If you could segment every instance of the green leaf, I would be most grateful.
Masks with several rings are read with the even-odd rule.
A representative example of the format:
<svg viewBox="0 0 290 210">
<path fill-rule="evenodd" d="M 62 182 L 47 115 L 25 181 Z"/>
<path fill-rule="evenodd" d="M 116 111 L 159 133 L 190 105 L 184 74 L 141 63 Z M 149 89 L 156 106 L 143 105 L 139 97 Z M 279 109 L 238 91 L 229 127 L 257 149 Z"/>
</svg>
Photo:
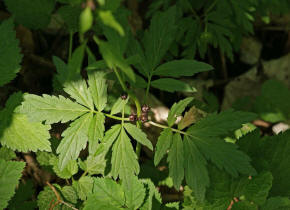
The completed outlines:
<svg viewBox="0 0 290 210">
<path fill-rule="evenodd" d="M 115 180 L 119 175 L 120 179 L 128 185 L 129 180 L 129 177 L 139 173 L 140 167 L 139 169 L 139 164 L 137 160 L 137 156 L 133 149 L 132 145 L 129 138 L 126 134 L 126 133 L 123 127 L 118 138 L 114 144 L 112 150 L 112 157 L 111 162 L 112 166 L 111 173 Z"/>
<path fill-rule="evenodd" d="M 38 151 L 36 154 L 36 158 L 38 163 L 39 163 L 40 166 L 47 166 L 51 165 L 50 162 L 51 159 L 55 157 L 55 156 L 52 152 L 48 152 Z"/>
<path fill-rule="evenodd" d="M 48 0 L 16 0 L 12 1 L 8 0 L 4 1 L 8 11 L 12 14 L 15 19 L 17 23 L 24 25 L 26 27 L 33 29 L 38 29 L 45 28 L 49 23 L 51 18 L 51 14 L 53 10 L 55 5 L 54 1 Z"/>
<path fill-rule="evenodd" d="M 74 204 L 71 206 L 75 206 L 77 203 L 78 197 L 76 192 L 72 186 L 64 186 L 61 190 L 61 192 L 63 196 L 63 200 L 68 203 L 70 204 Z M 63 209 L 71 209 L 70 207 L 66 206 L 63 205 Z"/>
<path fill-rule="evenodd" d="M 103 113 L 97 112 L 94 116 L 91 123 L 90 123 L 88 136 L 89 144 L 89 154 L 95 154 L 98 144 L 98 143 L 104 136 L 105 127 L 104 126 L 105 121 L 105 117 Z"/>
<path fill-rule="evenodd" d="M 106 202 L 100 201 L 96 198 L 92 197 L 90 197 L 90 199 L 85 202 L 84 210 L 93 210 L 91 209 L 96 210 L 123 210 L 123 208 L 116 207 L 111 204 Z"/>
<path fill-rule="evenodd" d="M 16 158 L 16 155 L 14 151 L 6 147 L 1 147 L 0 150 L 0 159 L 4 159 L 4 160 L 8 161 L 12 159 Z"/>
<path fill-rule="evenodd" d="M 220 169 L 224 169 L 230 174 L 235 177 L 237 177 L 239 173 L 247 175 L 255 175 L 256 173 L 255 169 L 250 165 L 250 158 L 244 153 L 238 150 L 236 145 L 232 143 L 225 142 L 224 140 L 217 138 L 191 136 L 190 139 L 194 142 L 198 149 L 202 152 L 205 157 L 216 165 Z"/>
<path fill-rule="evenodd" d="M 111 115 L 113 115 L 119 113 L 123 110 L 124 107 L 127 103 L 129 99 L 129 98 L 128 96 L 126 100 L 124 100 L 119 97 L 118 99 L 114 104 L 111 110 Z"/>
<path fill-rule="evenodd" d="M 156 13 L 151 20 L 151 23 L 148 31 L 145 31 L 143 43 L 145 49 L 145 53 L 146 59 L 148 64 L 149 72 L 152 72 L 159 63 L 166 53 L 175 37 L 175 35 L 177 28 L 175 24 L 176 8 L 175 6 L 162 13 Z"/>
<path fill-rule="evenodd" d="M 64 169 L 64 168 L 70 160 L 75 160 L 78 158 L 79 154 L 82 149 L 85 149 L 87 143 L 88 137 L 88 132 L 89 126 L 92 120 L 93 116 L 92 114 L 85 114 L 83 116 L 71 123 L 70 127 L 65 130 L 62 134 L 63 138 L 56 151 L 59 155 L 59 168 L 60 170 Z"/>
<path fill-rule="evenodd" d="M 175 77 L 180 78 L 178 77 L 187 76 L 192 76 L 197 73 L 202 72 L 208 71 L 213 69 L 213 67 L 208 64 L 205 63 L 192 60 L 174 60 L 163 64 L 156 68 L 155 72 L 154 70 L 154 75 L 166 76 Z"/>
<path fill-rule="evenodd" d="M 179 133 L 175 133 L 173 136 L 172 141 L 172 146 L 171 146 L 169 151 L 167 160 L 169 163 L 169 175 L 173 180 L 173 182 L 175 189 L 179 190 L 179 188 L 183 180 L 184 176 L 184 152 L 182 139 Z"/>
<path fill-rule="evenodd" d="M 134 83 L 135 81 L 135 75 L 133 70 L 132 69 L 126 62 L 122 55 L 119 54 L 109 42 L 105 42 L 98 40 L 96 40 L 97 44 L 99 45 L 100 51 L 109 68 L 112 69 L 116 69 L 116 67 L 120 68 L 120 70 L 124 72 Z"/>
<path fill-rule="evenodd" d="M 119 124 L 112 126 L 111 129 L 107 130 L 104 137 L 102 141 L 105 145 L 106 150 L 110 150 L 109 149 L 113 143 L 119 135 L 122 127 L 121 124 Z"/>
<path fill-rule="evenodd" d="M 79 17 L 81 12 L 81 8 L 78 6 L 74 6 L 67 5 L 60 7 L 57 11 L 57 13 L 61 16 L 65 23 L 69 31 L 73 32 L 77 32 L 79 28 Z"/>
<path fill-rule="evenodd" d="M 9 199 L 14 195 L 16 186 L 17 186 L 18 182 L 18 181 L 22 175 L 22 171 L 25 166 L 25 162 L 7 161 L 0 159 L 0 209 L 4 209 L 8 204 Z"/>
<path fill-rule="evenodd" d="M 45 186 L 43 191 L 41 191 L 38 195 L 37 200 L 37 204 L 40 210 L 47 210 L 51 209 L 53 205 L 57 202 L 57 198 L 55 194 L 52 189 L 48 186 Z M 57 184 L 53 184 L 54 187 L 60 196 L 63 201 L 64 201 L 73 207 L 75 207 L 77 200 L 76 192 L 74 190 L 71 186 L 66 186 L 62 188 L 58 185 Z M 67 210 L 71 209 L 70 207 L 66 206 L 61 203 L 59 203 L 52 208 L 55 210 Z"/>
<path fill-rule="evenodd" d="M 17 113 L 14 113 L 14 111 L 18 111 L 19 105 L 22 100 L 22 96 L 23 96 L 21 92 L 18 92 L 11 95 L 7 101 L 5 109 L 0 111 L 0 122 L 1 120 L 0 129 L 1 133 L 0 140 L 1 144 L 4 145 L 13 150 L 16 150 L 24 152 L 41 150 L 42 151 L 51 151 L 49 139 L 50 137 L 49 131 L 51 126 L 47 125 L 44 125 L 38 122 L 32 123 L 28 121 L 26 115 L 21 114 Z"/>
<path fill-rule="evenodd" d="M 205 159 L 196 146 L 193 141 L 186 136 L 185 136 L 183 141 L 184 147 L 184 157 L 186 157 L 184 160 L 185 175 L 186 181 L 190 188 L 195 190 L 194 191 L 195 195 L 198 200 L 200 201 L 204 200 L 206 188 L 207 187 L 209 186 L 209 179 L 208 172 L 206 166 L 207 163 Z"/>
<path fill-rule="evenodd" d="M 264 138 L 262 144 L 259 148 L 259 153 L 255 155 L 260 157 L 267 161 L 268 167 L 273 176 L 273 180 L 272 187 L 270 193 L 271 196 L 285 196 L 290 197 L 290 182 L 288 174 L 290 173 L 289 163 L 290 161 L 290 155 L 289 151 L 290 147 L 290 131 L 286 131 L 277 135 Z"/>
<path fill-rule="evenodd" d="M 222 112 L 218 114 L 211 114 L 204 118 L 188 129 L 188 133 L 193 134 L 191 135 L 205 136 L 209 136 L 207 137 L 214 136 L 225 135 L 229 133 L 231 131 L 238 129 L 243 126 L 241 125 L 248 122 L 249 122 L 255 119 L 257 114 L 246 112 L 230 110 L 227 110 Z"/>
<path fill-rule="evenodd" d="M 132 209 L 134 210 L 139 208 L 143 202 L 145 197 L 145 190 L 144 186 L 140 180 L 135 176 L 131 176 L 127 179 L 129 180 L 125 183 L 124 181 L 122 186 L 125 193 L 126 206 L 130 209 Z"/>
<path fill-rule="evenodd" d="M 194 92 L 196 91 L 195 88 L 192 87 L 186 83 L 179 80 L 177 80 L 169 78 L 160 78 L 162 79 L 158 79 L 151 82 L 151 85 L 155 88 L 166 91 L 171 92 L 179 91 L 182 92 Z"/>
<path fill-rule="evenodd" d="M 101 112 L 105 107 L 107 103 L 107 86 L 104 72 L 96 72 L 92 74 L 89 74 L 89 78 L 88 82 L 90 87 L 89 88 L 90 91 L 93 98 L 94 103 L 97 109 Z"/>
<path fill-rule="evenodd" d="M 50 137 L 49 131 L 51 127 L 48 125 L 44 125 L 38 122 L 32 123 L 28 121 L 26 115 L 14 113 L 11 117 L 11 121 L 9 127 L 6 127 L 0 139 L 1 144 L 4 145 L 13 150 L 17 150 L 23 152 L 34 151 L 34 152 L 38 150 L 43 151 L 51 151 L 49 139 Z"/>
<path fill-rule="evenodd" d="M 246 185 L 245 189 L 244 194 L 247 200 L 251 201 L 258 205 L 263 205 L 265 202 L 269 192 L 272 186 L 272 180 L 273 178 L 271 173 L 269 172 L 264 172 L 256 176 L 255 176 L 250 180 L 248 185 Z"/>
<path fill-rule="evenodd" d="M 93 99 L 91 93 L 88 88 L 85 80 L 77 80 L 79 81 L 74 81 L 66 83 L 65 86 L 64 91 L 67 93 L 79 103 L 87 107 L 91 110 L 95 110 L 94 109 Z"/>
<path fill-rule="evenodd" d="M 124 29 L 122 27 L 117 21 L 114 17 L 111 11 L 104 11 L 100 10 L 99 12 L 99 16 L 103 23 L 108 26 L 114 29 L 122 36 L 126 35 L 125 34 Z"/>
<path fill-rule="evenodd" d="M 87 202 L 90 202 L 90 199 L 94 199 L 102 202 L 110 204 L 116 207 L 122 207 L 125 203 L 125 198 L 124 193 L 121 187 L 121 186 L 111 179 L 107 178 L 95 178 L 94 181 L 93 190 L 93 194 L 89 196 Z"/>
<path fill-rule="evenodd" d="M 125 123 L 124 126 L 126 130 L 135 140 L 143 145 L 148 147 L 151 150 L 153 150 L 153 147 L 151 141 L 148 139 L 147 138 L 146 134 L 140 129 L 138 128 L 134 125 L 129 123 Z"/>
<path fill-rule="evenodd" d="M 7 209 L 12 210 L 21 210 L 34 209 L 38 206 L 37 205 L 36 201 L 32 201 L 32 198 L 34 194 L 34 186 L 32 180 L 28 180 L 24 183 L 20 183 L 16 192 L 12 199 L 9 202 Z"/>
<path fill-rule="evenodd" d="M 167 128 L 163 130 L 158 138 L 158 139 L 155 151 L 154 160 L 154 165 L 157 166 L 163 157 L 166 153 L 169 148 L 171 147 L 172 141 L 173 136 L 172 131 L 170 128 Z"/>
<path fill-rule="evenodd" d="M 68 62 L 68 64 L 65 63 L 60 59 L 59 58 L 54 56 L 53 59 L 53 63 L 54 63 L 56 67 L 57 73 L 56 77 L 60 84 L 61 83 L 62 85 L 66 85 L 65 84 L 73 81 L 77 81 L 82 79 L 80 74 L 83 61 L 85 47 L 87 47 L 83 44 L 74 50 L 74 51 L 71 58 Z"/>
<path fill-rule="evenodd" d="M 83 170 L 87 171 L 87 172 L 89 175 L 100 174 L 104 175 L 105 167 L 106 169 L 106 164 L 107 160 L 105 158 L 106 152 L 107 151 L 103 150 L 99 154 L 92 156 L 88 156 L 87 160 L 85 161 L 84 162 L 84 166 Z"/>
<path fill-rule="evenodd" d="M 158 206 L 159 208 L 162 202 L 161 200 L 161 196 L 160 194 L 156 188 L 153 182 L 149 179 L 142 179 L 141 181 L 145 186 L 147 194 L 146 200 L 140 208 L 142 210 L 147 210 L 158 209 Z"/>
<path fill-rule="evenodd" d="M 12 18 L 9 19 L 4 21 L 0 24 L 0 40 L 5 40 L 0 43 L 0 76 L 1 74 L 0 81 L 0 87 L 4 85 L 14 79 L 22 66 L 19 65 L 22 59 L 22 55 L 20 53 L 19 42 L 16 38 L 16 34 L 14 30 L 14 26 Z"/>
<path fill-rule="evenodd" d="M 24 101 L 20 109 L 20 113 L 27 115 L 29 120 L 33 122 L 40 122 L 45 121 L 47 125 L 59 122 L 64 123 L 73 120 L 86 113 L 90 111 L 85 107 L 73 102 L 69 99 L 65 98 L 60 95 L 59 97 L 51 96 L 44 94 L 43 97 L 31 94 L 24 94 Z"/>
<path fill-rule="evenodd" d="M 74 160 L 69 160 L 68 162 L 63 169 L 60 169 L 59 166 L 59 159 L 55 156 L 54 156 L 49 159 L 49 164 L 53 166 L 53 170 L 56 174 L 59 177 L 63 179 L 68 179 L 72 177 L 72 176 L 78 172 L 78 166 L 76 161 Z"/>
<path fill-rule="evenodd" d="M 73 179 L 72 187 L 73 186 L 77 193 L 79 198 L 84 201 L 85 200 L 86 200 L 89 195 L 92 194 L 93 186 L 94 182 L 93 178 L 88 176 L 83 176 L 85 177 L 81 177 L 78 181 L 74 181 Z"/>
<path fill-rule="evenodd" d="M 259 114 L 262 119 L 273 123 L 290 119 L 290 92 L 284 84 L 276 80 L 268 80 L 263 84 L 260 97 L 258 96 L 254 104 L 254 108 L 257 113 Z"/>
<path fill-rule="evenodd" d="M 286 197 L 270 197 L 261 208 L 261 210 L 281 210 L 286 209 L 284 210 L 290 209 L 290 199 Z"/>
<path fill-rule="evenodd" d="M 188 105 L 193 99 L 193 97 L 189 97 L 187 98 L 182 100 L 177 103 L 174 103 L 169 112 L 167 120 L 170 127 L 173 126 L 178 116 L 180 116 Z"/>
</svg>

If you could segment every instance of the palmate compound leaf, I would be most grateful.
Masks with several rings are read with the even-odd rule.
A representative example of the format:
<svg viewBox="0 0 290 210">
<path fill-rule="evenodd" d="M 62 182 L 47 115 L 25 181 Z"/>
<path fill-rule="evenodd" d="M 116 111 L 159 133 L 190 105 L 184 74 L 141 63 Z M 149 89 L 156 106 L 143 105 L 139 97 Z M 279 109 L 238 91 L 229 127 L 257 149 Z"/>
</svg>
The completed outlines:
<svg viewBox="0 0 290 210">
<path fill-rule="evenodd" d="M 178 77 L 185 76 L 192 76 L 197 73 L 211 70 L 214 68 L 210 65 L 205 63 L 192 60 L 188 60 L 184 59 L 182 60 L 176 60 L 170 61 L 161 65 L 155 69 L 157 70 L 154 71 L 154 75 L 166 76 L 175 77 L 180 78 Z"/>
<path fill-rule="evenodd" d="M 123 182 L 122 187 L 124 191 L 125 195 L 125 199 L 126 201 L 125 203 L 128 208 L 134 210 L 139 208 L 143 202 L 145 197 L 145 189 L 143 184 L 140 180 L 139 181 L 137 176 L 132 176 L 128 177 L 128 182 Z"/>
<path fill-rule="evenodd" d="M 147 147 L 151 150 L 153 150 L 153 147 L 151 141 L 149 139 L 148 140 L 146 134 L 140 129 L 138 128 L 134 125 L 129 123 L 125 123 L 124 126 L 127 132 L 138 142 Z"/>
<path fill-rule="evenodd" d="M 255 119 L 256 118 L 256 114 L 248 112 L 236 111 L 232 110 L 228 110 L 222 112 L 218 114 L 211 114 L 201 120 L 194 125 L 189 128 L 187 132 L 193 135 L 204 136 L 208 136 L 208 137 L 212 136 L 225 135 L 229 133 L 231 131 L 238 129 L 242 127 L 242 124 L 249 122 Z"/>
<path fill-rule="evenodd" d="M 22 173 L 21 173 L 25 166 L 25 162 L 7 161 L 0 159 L 0 209 L 4 209 L 8 204 L 8 202 L 15 192 L 15 189 L 19 179 L 22 175 Z"/>
<path fill-rule="evenodd" d="M 171 147 L 169 151 L 167 160 L 169 163 L 169 175 L 173 180 L 173 184 L 176 189 L 179 190 L 179 188 L 184 178 L 184 165 L 183 167 L 184 159 L 184 151 L 182 139 L 179 133 L 175 133 L 173 136 L 172 143 Z"/>
<path fill-rule="evenodd" d="M 121 186 L 110 178 L 94 178 L 93 181 L 93 191 L 91 195 L 89 195 L 87 200 L 85 201 L 84 210 L 99 209 L 118 209 L 122 207 L 125 203 L 125 195 L 123 190 Z M 104 206 L 108 206 L 105 208 L 100 208 Z"/>
<path fill-rule="evenodd" d="M 239 174 L 252 175 L 256 173 L 254 168 L 250 164 L 250 158 L 245 154 L 237 149 L 237 146 L 231 143 L 228 143 L 218 137 L 220 135 L 226 134 L 231 130 L 239 128 L 243 122 L 245 123 L 253 119 L 256 116 L 250 113 L 228 111 L 215 115 L 217 114 L 210 115 L 189 128 L 186 132 L 190 135 L 185 135 L 184 139 L 185 161 L 185 175 L 187 183 L 195 192 L 198 200 L 202 200 L 204 198 L 205 190 L 209 185 L 209 180 L 206 165 L 208 160 L 214 163 L 218 168 L 227 170 L 226 171 L 230 174 L 235 177 Z M 227 119 L 227 123 L 222 121 Z M 193 167 L 190 163 L 195 163 Z M 237 120 L 234 123 L 233 120 Z"/>
<path fill-rule="evenodd" d="M 145 31 L 143 43 L 145 50 L 145 56 L 148 64 L 149 72 L 152 72 L 155 68 L 160 62 L 163 57 L 168 50 L 171 44 L 174 39 L 177 28 L 175 24 L 176 9 L 175 5 L 166 11 L 161 13 L 156 13 L 152 19 L 150 25 L 149 30 Z"/>
<path fill-rule="evenodd" d="M 178 116 L 180 116 L 185 109 L 188 105 L 193 99 L 193 97 L 189 97 L 187 98 L 182 100 L 177 103 L 174 103 L 169 112 L 167 120 L 168 122 L 168 124 L 171 128 L 175 122 Z"/>
<path fill-rule="evenodd" d="M 190 136 L 191 139 L 195 144 L 206 159 L 212 162 L 220 169 L 224 169 L 230 174 L 234 177 L 237 177 L 239 173 L 246 175 L 252 175 L 256 174 L 255 170 L 249 163 L 251 159 L 244 153 L 238 149 L 237 145 L 230 143 L 226 142 L 218 137 L 206 137 Z"/>
<path fill-rule="evenodd" d="M 139 173 L 140 167 L 139 169 L 139 164 L 137 160 L 137 156 L 134 150 L 130 141 L 130 139 L 127 135 L 124 129 L 125 128 L 121 128 L 121 132 L 113 146 L 112 151 L 112 157 L 111 162 L 112 166 L 111 173 L 115 180 L 118 176 L 119 176 L 122 181 L 123 179 L 124 184 L 128 186 L 130 186 L 130 182 L 129 177 Z"/>
<path fill-rule="evenodd" d="M 62 170 L 67 164 L 70 160 L 75 160 L 78 158 L 79 154 L 82 149 L 85 149 L 88 139 L 88 132 L 89 126 L 92 121 L 93 116 L 92 112 L 84 115 L 70 124 L 70 127 L 65 130 L 62 134 L 62 137 L 64 137 L 58 147 L 56 152 L 59 154 L 59 169 Z"/>
<path fill-rule="evenodd" d="M 205 193 L 206 189 L 209 185 L 209 180 L 208 171 L 206 167 L 207 163 L 206 160 L 200 152 L 192 140 L 187 136 L 185 136 L 183 141 L 184 149 L 184 155 L 185 159 L 184 160 L 185 176 L 187 184 L 189 185 L 191 189 L 194 189 L 194 192 L 197 199 L 201 201 L 204 200 Z"/>
<path fill-rule="evenodd" d="M 105 129 L 104 122 L 105 124 L 105 117 L 103 113 L 99 112 L 97 112 L 94 116 L 90 125 L 89 128 L 88 138 L 89 142 L 89 154 L 95 154 L 97 148 L 100 140 L 103 138 Z"/>
<path fill-rule="evenodd" d="M 101 53 L 108 67 L 112 69 L 116 69 L 117 67 L 126 74 L 131 81 L 135 82 L 135 75 L 133 69 L 128 65 L 126 61 L 120 53 L 116 51 L 115 50 L 111 43 L 98 40 L 95 40 L 99 46 L 100 50 Z"/>
<path fill-rule="evenodd" d="M 62 96 L 57 97 L 55 96 L 51 96 L 44 94 L 43 96 L 39 96 L 32 94 L 24 94 L 24 101 L 20 109 L 20 113 L 27 115 L 29 120 L 35 122 L 40 122 L 44 121 L 49 124 L 60 122 L 64 123 L 73 120 L 89 111 L 87 108 L 79 104 L 73 102 L 69 99 L 65 98 Z"/>
<path fill-rule="evenodd" d="M 79 80 L 75 81 L 72 81 L 64 84 L 64 91 L 67 93 L 79 103 L 87 107 L 91 110 L 95 110 L 94 109 L 93 99 L 91 93 L 88 88 L 85 80 Z"/>
<path fill-rule="evenodd" d="M 71 81 L 81 80 L 81 76 L 80 73 L 84 55 L 85 45 L 83 44 L 74 50 L 74 51 L 71 58 L 68 62 L 68 64 L 67 64 L 57 57 L 53 57 L 53 63 L 55 64 L 57 72 L 56 78 L 61 85 L 62 83 L 62 86 Z"/>
<path fill-rule="evenodd" d="M 167 128 L 163 130 L 158 138 L 158 139 L 155 151 L 154 160 L 154 165 L 157 166 L 163 157 L 166 153 L 169 148 L 171 147 L 172 141 L 173 136 L 172 131 L 170 128 Z"/>
<path fill-rule="evenodd" d="M 0 111 L 0 133 L 1 131 L 0 140 L 1 144 L 4 145 L 13 150 L 17 150 L 22 152 L 35 151 L 39 150 L 42 151 L 51 151 L 49 139 L 50 137 L 49 131 L 51 126 L 47 125 L 44 125 L 39 122 L 29 122 L 26 116 L 22 114 L 18 113 L 19 105 L 22 100 L 23 93 L 19 92 L 10 96 L 8 100 L 4 109 Z"/>
<path fill-rule="evenodd" d="M 11 81 L 11 80 L 15 78 L 21 67 L 20 65 L 19 65 L 22 59 L 22 55 L 20 53 L 19 42 L 16 38 L 16 32 L 15 34 L 13 20 L 12 18 L 2 22 L 0 25 L 0 40 L 3 40 L 0 44 L 0 87 Z"/>
<path fill-rule="evenodd" d="M 90 91 L 93 98 L 94 103 L 97 109 L 97 110 L 101 112 L 105 107 L 107 103 L 107 86 L 104 72 L 96 72 L 92 74 L 89 74 L 89 78 L 88 82 L 90 87 L 89 88 Z"/>
</svg>

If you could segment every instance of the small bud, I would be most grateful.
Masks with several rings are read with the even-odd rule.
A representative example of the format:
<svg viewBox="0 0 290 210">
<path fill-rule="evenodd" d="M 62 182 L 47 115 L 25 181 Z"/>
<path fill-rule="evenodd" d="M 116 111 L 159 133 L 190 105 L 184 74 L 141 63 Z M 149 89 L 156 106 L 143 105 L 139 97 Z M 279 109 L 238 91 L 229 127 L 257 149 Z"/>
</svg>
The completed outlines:
<svg viewBox="0 0 290 210">
<path fill-rule="evenodd" d="M 143 113 L 147 113 L 150 109 L 151 108 L 147 105 L 143 105 L 141 109 Z"/>
<path fill-rule="evenodd" d="M 149 121 L 148 120 L 148 118 L 147 113 L 142 113 L 139 119 L 142 123 Z"/>
<path fill-rule="evenodd" d="M 127 99 L 127 95 L 126 94 L 122 94 L 121 97 L 122 100 L 126 100 Z"/>
<path fill-rule="evenodd" d="M 130 116 L 129 114 L 129 119 L 131 122 L 135 122 L 137 119 L 137 118 L 136 114 L 131 114 Z"/>
</svg>

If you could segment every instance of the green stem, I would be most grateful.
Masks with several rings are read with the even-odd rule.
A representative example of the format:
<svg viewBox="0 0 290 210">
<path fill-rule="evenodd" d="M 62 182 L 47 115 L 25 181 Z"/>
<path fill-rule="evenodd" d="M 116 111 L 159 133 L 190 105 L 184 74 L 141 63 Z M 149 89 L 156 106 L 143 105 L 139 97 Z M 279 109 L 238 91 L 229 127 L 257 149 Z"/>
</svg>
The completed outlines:
<svg viewBox="0 0 290 210">
<path fill-rule="evenodd" d="M 95 59 L 93 60 L 97 60 L 96 59 L 94 55 L 88 46 L 86 48 L 86 51 L 88 55 L 89 56 Z"/>
<path fill-rule="evenodd" d="M 204 15 L 205 16 L 213 9 L 216 4 L 218 0 L 215 0 L 208 8 L 205 12 Z"/>
<path fill-rule="evenodd" d="M 122 113 L 122 121 L 121 122 L 123 128 L 124 126 L 124 118 L 125 106 L 123 106 Z"/>
<path fill-rule="evenodd" d="M 113 68 L 114 73 L 116 74 L 117 78 L 118 79 L 121 86 L 124 91 L 128 92 L 128 90 L 125 84 L 118 71 L 116 68 Z"/>
<path fill-rule="evenodd" d="M 84 173 L 80 176 L 82 177 L 86 176 L 88 172 L 89 171 L 84 171 Z"/>
<path fill-rule="evenodd" d="M 152 75 L 149 75 L 148 80 L 146 91 L 144 100 L 144 104 L 147 104 L 147 100 L 150 88 Z"/>
<path fill-rule="evenodd" d="M 130 121 L 129 118 L 125 118 L 112 115 L 105 113 L 103 113 L 105 116 L 113 119 L 124 121 Z"/>
<path fill-rule="evenodd" d="M 68 61 L 70 61 L 72 56 L 72 49 L 73 45 L 72 47 L 73 43 L 73 33 L 71 30 L 69 33 L 69 52 Z"/>
<path fill-rule="evenodd" d="M 154 121 L 149 121 L 148 123 L 154 126 L 166 129 L 166 128 L 170 128 L 172 131 L 185 135 L 190 135 L 188 133 L 181 131 L 180 130 L 169 127 L 168 126 L 153 122 Z"/>
<path fill-rule="evenodd" d="M 141 116 L 141 106 L 139 101 L 135 95 L 130 91 L 129 91 L 120 75 L 116 68 L 113 68 L 114 71 L 124 91 L 128 93 L 129 97 L 134 101 L 136 108 L 138 118 L 139 117 Z M 136 148 L 136 154 L 138 158 L 140 157 L 141 149 L 141 145 L 138 141 L 137 143 Z M 136 124 L 137 128 L 141 128 L 141 122 L 139 121 L 138 120 Z"/>
</svg>

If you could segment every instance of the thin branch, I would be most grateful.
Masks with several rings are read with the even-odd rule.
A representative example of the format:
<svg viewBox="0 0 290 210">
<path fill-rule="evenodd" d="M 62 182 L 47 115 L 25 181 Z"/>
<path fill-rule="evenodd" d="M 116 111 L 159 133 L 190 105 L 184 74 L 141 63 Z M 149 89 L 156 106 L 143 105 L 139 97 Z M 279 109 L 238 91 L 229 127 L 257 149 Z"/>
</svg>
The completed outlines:
<svg viewBox="0 0 290 210">
<path fill-rule="evenodd" d="M 60 204 L 60 203 L 65 205 L 74 210 L 78 210 L 78 209 L 69 204 L 62 200 L 59 194 L 53 185 L 48 182 L 45 183 L 51 188 L 55 195 L 57 199 L 57 200 L 50 208 L 50 210 L 54 210 L 53 209 L 56 205 Z"/>
<path fill-rule="evenodd" d="M 153 122 L 154 121 L 149 121 L 148 123 L 152 125 L 158 127 L 162 128 L 166 129 L 164 128 L 169 128 L 173 131 L 184 135 L 190 136 L 191 135 L 185 132 L 181 131 L 180 130 L 169 127 L 168 126 Z"/>
</svg>

